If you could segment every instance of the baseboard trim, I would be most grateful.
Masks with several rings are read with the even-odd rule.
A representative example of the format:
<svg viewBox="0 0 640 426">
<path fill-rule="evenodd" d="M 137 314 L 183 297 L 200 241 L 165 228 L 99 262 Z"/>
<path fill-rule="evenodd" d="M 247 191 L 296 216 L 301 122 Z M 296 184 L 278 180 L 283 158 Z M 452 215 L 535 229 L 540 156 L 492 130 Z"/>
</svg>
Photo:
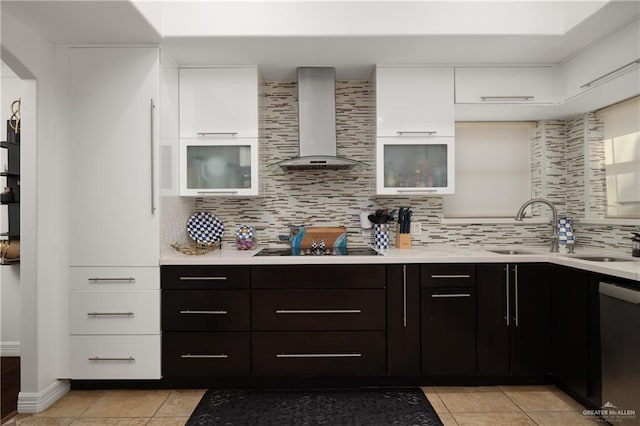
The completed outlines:
<svg viewBox="0 0 640 426">
<path fill-rule="evenodd" d="M 38 413 L 45 410 L 70 390 L 70 384 L 68 380 L 57 380 L 42 391 L 36 393 L 20 392 L 18 396 L 18 413 Z"/>
<path fill-rule="evenodd" d="M 0 344 L 0 356 L 5 357 L 21 357 L 21 341 L 2 341 Z"/>
</svg>

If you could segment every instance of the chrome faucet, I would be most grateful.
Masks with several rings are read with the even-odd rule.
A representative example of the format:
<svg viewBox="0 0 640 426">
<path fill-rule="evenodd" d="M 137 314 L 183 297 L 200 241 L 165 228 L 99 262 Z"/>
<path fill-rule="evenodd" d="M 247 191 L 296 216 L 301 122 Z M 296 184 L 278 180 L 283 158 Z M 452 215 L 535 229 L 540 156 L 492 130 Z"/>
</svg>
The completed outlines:
<svg viewBox="0 0 640 426">
<path fill-rule="evenodd" d="M 522 221 L 524 217 L 525 213 L 525 209 L 530 205 L 536 203 L 540 203 L 545 204 L 551 208 L 552 214 L 552 231 L 553 233 L 551 243 L 551 247 L 550 252 L 559 252 L 559 240 L 557 226 L 557 210 L 555 206 L 549 201 L 545 199 L 539 198 L 534 198 L 526 202 L 521 206 L 516 215 L 515 220 Z"/>
</svg>

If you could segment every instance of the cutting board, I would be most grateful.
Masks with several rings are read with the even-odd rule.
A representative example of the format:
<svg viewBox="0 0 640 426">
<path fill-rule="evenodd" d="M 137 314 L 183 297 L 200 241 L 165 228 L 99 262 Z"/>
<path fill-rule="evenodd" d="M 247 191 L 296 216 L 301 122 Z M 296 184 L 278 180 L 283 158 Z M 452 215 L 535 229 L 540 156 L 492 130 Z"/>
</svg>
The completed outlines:
<svg viewBox="0 0 640 426">
<path fill-rule="evenodd" d="M 315 240 L 319 248 L 320 241 L 324 241 L 327 248 L 338 247 L 343 248 L 347 248 L 347 232 L 346 227 L 305 227 L 299 229 L 298 233 L 294 237 L 291 242 L 292 247 L 295 248 L 307 249 L 312 247 L 312 242 Z"/>
</svg>

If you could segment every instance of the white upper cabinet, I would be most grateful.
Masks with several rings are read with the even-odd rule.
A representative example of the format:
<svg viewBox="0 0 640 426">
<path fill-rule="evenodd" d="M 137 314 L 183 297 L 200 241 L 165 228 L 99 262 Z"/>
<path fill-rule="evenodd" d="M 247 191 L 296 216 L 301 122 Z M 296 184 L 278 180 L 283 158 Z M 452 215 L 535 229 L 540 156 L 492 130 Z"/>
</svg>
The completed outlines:
<svg viewBox="0 0 640 426">
<path fill-rule="evenodd" d="M 531 104 L 549 104 L 554 103 L 554 68 L 550 66 L 508 67 L 486 67 L 475 66 L 471 67 L 455 67 L 455 103 L 460 104 L 488 104 L 492 103 Z"/>
<path fill-rule="evenodd" d="M 626 92 L 627 98 L 638 94 L 638 70 L 640 66 L 640 21 L 637 20 L 607 38 L 602 40 L 588 49 L 575 56 L 563 64 L 565 92 L 564 99 L 568 100 L 576 96 L 594 89 L 616 79 L 629 77 L 626 90 L 620 92 Z"/>
<path fill-rule="evenodd" d="M 180 196 L 255 196 L 259 194 L 258 181 L 258 138 L 237 138 L 233 139 L 180 139 Z"/>
<path fill-rule="evenodd" d="M 454 90 L 454 71 L 452 67 L 377 66 L 376 71 L 377 137 L 431 137 L 454 136 L 455 131 Z"/>
<path fill-rule="evenodd" d="M 438 195 L 454 193 L 455 166 L 454 137 L 391 137 L 389 138 L 377 138 L 376 169 L 377 195 Z"/>
<path fill-rule="evenodd" d="M 179 98 L 180 138 L 213 138 L 217 137 L 226 138 L 234 137 L 239 138 L 257 138 L 259 130 L 259 82 L 258 71 L 256 67 L 216 67 L 214 68 L 182 68 L 179 72 Z"/>
<path fill-rule="evenodd" d="M 69 140 L 71 163 L 69 172 L 70 214 L 70 266 L 159 266 L 159 221 L 156 209 L 158 197 L 157 175 L 156 171 L 158 122 L 157 117 L 159 90 L 159 49 L 148 47 L 121 48 L 69 48 Z"/>
</svg>

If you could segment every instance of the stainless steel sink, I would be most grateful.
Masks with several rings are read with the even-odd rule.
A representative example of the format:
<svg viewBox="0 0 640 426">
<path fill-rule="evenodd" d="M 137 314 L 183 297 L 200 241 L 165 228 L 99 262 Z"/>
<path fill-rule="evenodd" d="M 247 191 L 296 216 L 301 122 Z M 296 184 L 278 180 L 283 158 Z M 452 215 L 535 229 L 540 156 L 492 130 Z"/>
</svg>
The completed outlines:
<svg viewBox="0 0 640 426">
<path fill-rule="evenodd" d="M 487 250 L 490 252 L 498 254 L 512 255 L 525 254 L 532 254 L 531 252 L 522 250 L 512 249 L 497 249 L 493 250 Z"/>
<path fill-rule="evenodd" d="M 632 262 L 635 260 L 629 259 L 621 258 L 605 256 L 576 256 L 573 258 L 584 260 L 596 262 Z"/>
</svg>

